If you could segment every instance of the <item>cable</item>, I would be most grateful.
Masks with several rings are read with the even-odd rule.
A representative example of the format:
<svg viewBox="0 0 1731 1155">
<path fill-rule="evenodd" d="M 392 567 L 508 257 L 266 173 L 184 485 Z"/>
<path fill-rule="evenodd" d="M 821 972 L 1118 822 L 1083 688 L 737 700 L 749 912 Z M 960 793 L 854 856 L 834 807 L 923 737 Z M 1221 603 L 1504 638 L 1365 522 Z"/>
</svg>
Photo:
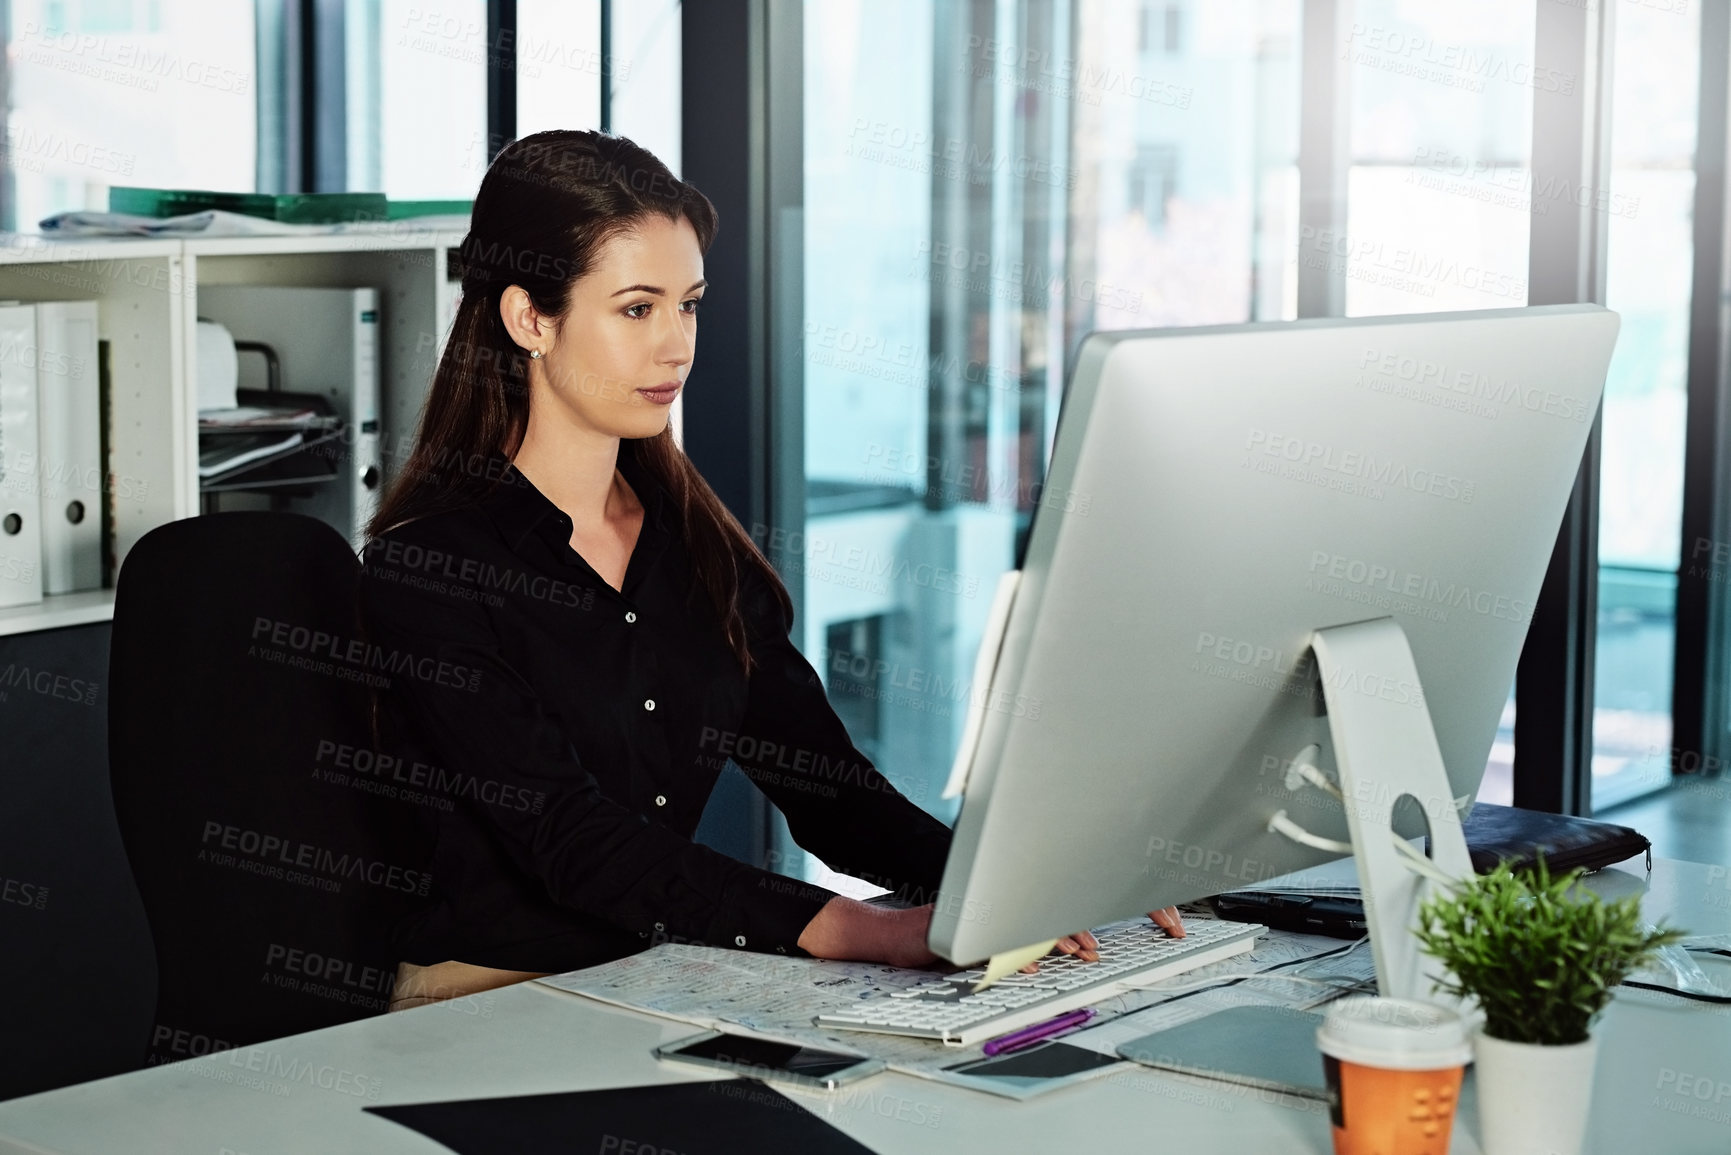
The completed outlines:
<svg viewBox="0 0 1731 1155">
<path fill-rule="evenodd" d="M 1331 853 L 1352 854 L 1354 849 L 1351 843 L 1327 838 L 1312 833 L 1289 818 L 1286 811 L 1282 808 L 1271 817 L 1266 828 L 1269 832 L 1277 832 L 1295 842 Z M 1406 860 L 1405 865 L 1412 870 L 1447 888 L 1453 889 L 1460 881 L 1439 868 L 1426 855 L 1412 847 L 1405 839 L 1390 831 L 1395 848 Z"/>
<path fill-rule="evenodd" d="M 1349 991 L 1361 988 L 1365 980 L 1356 980 L 1350 983 L 1313 979 L 1306 976 L 1269 972 L 1259 972 L 1246 975 L 1225 976 L 1184 986 L 1174 987 L 1128 985 L 1127 989 L 1177 994 L 1188 993 L 1224 984 L 1262 979 L 1270 979 L 1309 984 L 1339 991 Z"/>
<path fill-rule="evenodd" d="M 1310 978 L 1306 976 L 1279 973 L 1282 967 L 1296 966 L 1333 958 L 1342 958 L 1369 942 L 1369 937 L 1365 936 L 1342 948 L 1282 964 L 1267 971 L 1246 974 L 1224 975 L 1177 987 L 1166 987 L 1158 983 L 1149 985 L 1127 985 L 1127 989 L 1164 994 L 1180 995 L 1244 981 L 1269 978 L 1322 986 L 1339 991 L 1350 991 L 1362 988 L 1364 980 L 1354 980 L 1349 984 Z"/>
<path fill-rule="evenodd" d="M 1351 854 L 1353 850 L 1351 843 L 1326 838 L 1312 833 L 1288 818 L 1286 811 L 1283 809 L 1276 812 L 1270 819 L 1267 826 L 1268 831 L 1281 833 L 1293 841 L 1331 853 L 1342 854 Z"/>
<path fill-rule="evenodd" d="M 1404 839 L 1396 835 L 1393 841 L 1397 852 L 1407 858 L 1409 868 L 1451 890 L 1461 882 L 1440 869 L 1425 855 L 1419 851 Z"/>
<path fill-rule="evenodd" d="M 1344 797 L 1338 786 L 1313 764 L 1307 762 L 1298 764 L 1293 767 L 1293 773 L 1302 780 L 1322 790 L 1338 802 L 1344 803 Z"/>
<path fill-rule="evenodd" d="M 1619 985 L 1640 989 L 1664 993 L 1687 999 L 1715 1004 L 1731 1004 L 1731 996 L 1710 994 L 1688 991 L 1677 988 L 1631 980 L 1625 980 Z"/>
</svg>

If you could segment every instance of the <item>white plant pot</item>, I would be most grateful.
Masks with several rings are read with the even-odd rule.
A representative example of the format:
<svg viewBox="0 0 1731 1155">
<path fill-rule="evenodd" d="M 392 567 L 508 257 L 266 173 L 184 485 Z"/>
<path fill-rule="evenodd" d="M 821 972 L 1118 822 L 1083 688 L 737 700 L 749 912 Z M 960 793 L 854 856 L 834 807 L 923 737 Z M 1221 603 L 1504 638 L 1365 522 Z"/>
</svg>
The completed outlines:
<svg viewBox="0 0 1731 1155">
<path fill-rule="evenodd" d="M 1475 1071 L 1481 1144 L 1485 1155 L 1579 1155 L 1587 1124 L 1597 1052 L 1597 1040 L 1594 1036 L 1579 1044 L 1552 1046 L 1505 1041 L 1480 1032 L 1474 1034 Z"/>
</svg>

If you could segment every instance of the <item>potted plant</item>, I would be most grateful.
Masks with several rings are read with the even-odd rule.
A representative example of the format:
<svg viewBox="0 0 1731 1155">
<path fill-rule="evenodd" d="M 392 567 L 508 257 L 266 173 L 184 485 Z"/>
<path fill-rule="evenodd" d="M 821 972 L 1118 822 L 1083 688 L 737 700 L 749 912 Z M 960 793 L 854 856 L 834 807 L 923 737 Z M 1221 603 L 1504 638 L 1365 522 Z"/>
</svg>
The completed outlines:
<svg viewBox="0 0 1731 1155">
<path fill-rule="evenodd" d="M 1577 1155 L 1584 1135 L 1597 1046 L 1592 1030 L 1617 985 L 1666 945 L 1682 939 L 1681 930 L 1644 927 L 1635 895 L 1608 903 L 1589 891 L 1573 889 L 1581 870 L 1553 878 L 1542 857 L 1531 871 L 1515 872 L 1505 863 L 1489 874 L 1462 881 L 1420 906 L 1418 937 L 1424 950 L 1442 961 L 1449 974 L 1437 989 L 1477 1003 L 1485 1019 L 1474 1040 L 1481 1141 L 1487 1155 L 1527 1155 L 1541 1151 Z"/>
</svg>

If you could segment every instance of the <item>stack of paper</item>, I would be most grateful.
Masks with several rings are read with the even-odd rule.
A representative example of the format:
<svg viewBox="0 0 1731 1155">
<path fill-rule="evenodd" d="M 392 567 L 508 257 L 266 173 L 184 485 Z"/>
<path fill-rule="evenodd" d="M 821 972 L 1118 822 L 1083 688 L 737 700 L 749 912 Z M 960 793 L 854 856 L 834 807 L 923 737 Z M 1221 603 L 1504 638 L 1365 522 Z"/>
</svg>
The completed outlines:
<svg viewBox="0 0 1731 1155">
<path fill-rule="evenodd" d="M 302 432 L 271 432 L 237 436 L 229 436 L 201 443 L 199 458 L 199 474 L 201 479 L 208 479 L 298 446 L 305 440 Z"/>
<path fill-rule="evenodd" d="M 291 224 L 220 210 L 205 211 L 162 218 L 134 214 L 87 211 L 64 212 L 41 220 L 38 225 L 45 237 L 133 236 L 238 236 L 316 234 L 333 232 L 332 225 Z"/>
<path fill-rule="evenodd" d="M 199 414 L 199 426 L 202 431 L 230 430 L 299 429 L 314 427 L 333 426 L 341 420 L 334 415 L 322 414 L 312 407 L 298 406 L 267 407 L 263 406 L 240 406 L 226 409 L 200 409 Z"/>
</svg>

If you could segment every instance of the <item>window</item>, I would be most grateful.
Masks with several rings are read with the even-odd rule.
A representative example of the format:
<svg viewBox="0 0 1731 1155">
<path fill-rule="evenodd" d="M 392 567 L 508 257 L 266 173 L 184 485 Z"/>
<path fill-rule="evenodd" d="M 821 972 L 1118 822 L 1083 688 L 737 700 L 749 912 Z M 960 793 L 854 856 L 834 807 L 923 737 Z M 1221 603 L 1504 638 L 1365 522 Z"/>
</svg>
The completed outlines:
<svg viewBox="0 0 1731 1155">
<path fill-rule="evenodd" d="M 42 218 L 69 210 L 107 210 L 110 186 L 146 186 L 248 192 L 255 190 L 257 95 L 252 4 L 209 5 L 188 0 L 15 0 L 9 5 L 6 169 L 11 185 L 0 227 L 33 232 Z"/>
<path fill-rule="evenodd" d="M 1075 169 L 1069 226 L 1070 270 L 1075 288 L 1068 303 L 1064 349 L 1090 330 L 1286 319 L 1296 315 L 1299 3 L 1209 3 L 1190 10 L 1189 39 L 1166 55 L 1138 58 L 1116 32 L 1140 14 L 1157 28 L 1174 28 L 1179 6 L 1132 0 L 1079 0 L 1075 7 L 1075 85 L 1069 158 Z"/>
<path fill-rule="evenodd" d="M 1347 184 L 1347 227 L 1343 245 L 1347 316 L 1517 307 L 1526 305 L 1530 214 L 1541 210 L 1549 190 L 1534 191 L 1530 174 L 1535 12 L 1534 0 L 1464 0 L 1446 5 L 1400 0 L 1358 0 L 1339 58 L 1350 93 L 1351 161 Z M 1515 699 L 1511 687 L 1477 797 L 1506 805 L 1513 797 Z"/>
<path fill-rule="evenodd" d="M 1525 306 L 1529 225 L 1533 202 L 1530 176 L 1535 0 L 1461 0 L 1445 5 L 1407 0 L 1358 0 L 1341 55 L 1351 95 L 1351 164 L 1347 195 L 1346 315 L 1350 316 Z"/>
<path fill-rule="evenodd" d="M 830 623 L 826 630 L 826 643 L 820 662 L 828 696 L 854 743 L 875 765 L 882 759 L 878 749 L 883 735 L 884 697 L 883 674 L 888 668 L 883 659 L 884 615 Z"/>
<path fill-rule="evenodd" d="M 1184 12 L 1180 4 L 1151 5 L 1142 8 L 1137 22 L 1138 38 L 1137 51 L 1144 54 L 1154 52 L 1177 55 L 1181 50 L 1181 34 Z"/>
<path fill-rule="evenodd" d="M 472 197 L 492 154 L 487 141 L 486 73 L 489 50 L 484 0 L 448 0 L 432 7 L 406 0 L 369 0 L 346 7 L 348 70 L 347 90 L 348 188 L 382 192 L 394 199 L 466 199 Z"/>
<path fill-rule="evenodd" d="M 542 130 L 596 128 L 600 127 L 601 88 L 605 81 L 600 38 L 600 0 L 520 0 L 517 6 L 516 66 L 517 70 L 517 134 L 520 138 Z"/>
<path fill-rule="evenodd" d="M 1157 229 L 1164 225 L 1167 199 L 1174 193 L 1177 183 L 1177 150 L 1169 146 L 1149 145 L 1138 145 L 1136 161 L 1131 169 L 1131 184 L 1128 202 L 1129 211 L 1141 213 L 1144 221 L 1150 228 Z"/>
<path fill-rule="evenodd" d="M 1699 7 L 1624 5 L 1615 14 L 1611 188 L 1594 197 L 1608 220 L 1607 305 L 1621 315 L 1622 325 L 1606 384 L 1603 412 L 1599 532 L 1599 574 L 1592 799 L 1597 811 L 1671 783 L 1671 702 L 1682 501 L 1687 368 L 1693 252 L 1692 213 L 1700 32 Z"/>
<path fill-rule="evenodd" d="M 603 79 L 611 92 L 609 131 L 632 139 L 662 160 L 676 175 L 681 173 L 682 46 L 680 0 L 606 0 L 612 13 L 611 46 Z"/>
<path fill-rule="evenodd" d="M 1297 219 L 1296 176 L 1298 3 L 1214 2 L 1194 8 L 1135 0 L 1080 0 L 1075 5 L 962 5 L 926 0 L 891 5 L 811 0 L 804 5 L 803 313 L 804 521 L 784 536 L 800 545 L 774 557 L 801 602 L 802 644 L 863 751 L 916 803 L 950 821 L 956 804 L 939 798 L 972 696 L 973 662 L 997 580 L 1013 564 L 1039 498 L 1070 349 L 1087 330 L 1290 316 Z M 1116 30 L 1142 28 L 1149 55 Z M 837 885 L 812 862 L 813 878 Z"/>
</svg>

